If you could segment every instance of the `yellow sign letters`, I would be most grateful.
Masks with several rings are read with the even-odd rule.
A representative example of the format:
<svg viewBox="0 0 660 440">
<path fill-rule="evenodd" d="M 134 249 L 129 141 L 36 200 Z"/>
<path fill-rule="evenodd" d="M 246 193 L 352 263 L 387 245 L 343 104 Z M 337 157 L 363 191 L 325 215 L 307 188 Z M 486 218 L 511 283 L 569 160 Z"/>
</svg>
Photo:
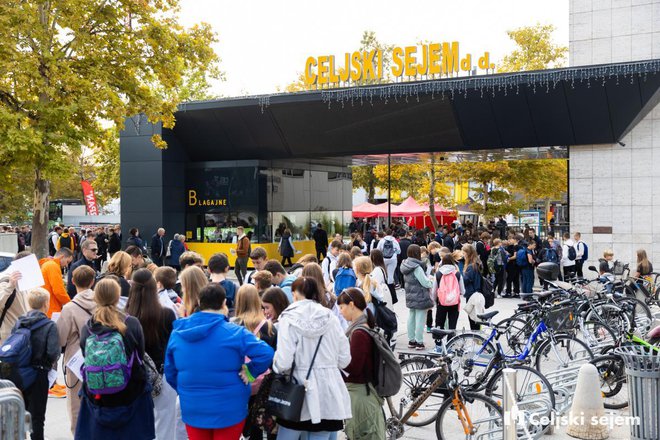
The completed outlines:
<svg viewBox="0 0 660 440">
<path fill-rule="evenodd" d="M 188 190 L 188 206 L 227 206 L 227 199 L 199 199 L 195 190 Z"/>
<path fill-rule="evenodd" d="M 472 71 L 472 55 L 468 54 L 460 59 L 458 42 L 444 42 L 442 43 L 423 44 L 419 46 L 393 47 L 391 55 L 391 73 L 394 78 L 406 77 L 415 77 L 419 75 L 451 75 L 460 71 Z M 384 55 L 382 50 L 358 51 L 345 54 L 342 61 L 336 62 L 334 55 L 324 55 L 316 57 L 308 57 L 305 64 L 304 78 L 307 86 L 315 85 L 319 86 L 336 85 L 351 82 L 381 80 L 384 76 L 383 65 Z M 495 65 L 490 63 L 490 52 L 484 52 L 483 56 L 479 57 L 477 64 L 479 69 L 494 69 Z"/>
</svg>

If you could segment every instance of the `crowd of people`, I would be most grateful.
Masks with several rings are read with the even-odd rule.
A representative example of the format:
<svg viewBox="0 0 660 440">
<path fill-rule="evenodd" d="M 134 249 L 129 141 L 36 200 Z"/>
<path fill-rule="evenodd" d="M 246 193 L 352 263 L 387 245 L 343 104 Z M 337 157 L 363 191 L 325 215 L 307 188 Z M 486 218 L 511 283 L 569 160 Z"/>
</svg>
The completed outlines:
<svg viewBox="0 0 660 440">
<path fill-rule="evenodd" d="M 71 430 L 76 439 L 128 438 L 143 439 L 236 439 L 240 438 L 335 439 L 342 429 L 349 439 L 384 439 L 383 399 L 374 388 L 376 341 L 369 329 L 380 327 L 389 341 L 397 329 L 386 327 L 393 307 L 403 292 L 408 315 L 406 331 L 409 349 L 424 350 L 424 333 L 434 326 L 455 329 L 461 312 L 467 315 L 471 329 L 479 329 L 476 316 L 488 306 L 490 283 L 493 295 L 512 296 L 533 291 L 535 266 L 545 261 L 561 265 L 565 279 L 581 276 L 589 249 L 577 233 L 556 239 L 551 232 L 542 241 L 533 229 L 511 230 L 499 220 L 488 226 L 445 225 L 436 233 L 412 230 L 399 223 L 384 231 L 353 232 L 348 241 L 337 235 L 328 243 L 327 233 L 315 234 L 317 254 L 303 255 L 292 265 L 288 239 L 283 236 L 280 246 L 281 261 L 270 259 L 264 247 L 253 246 L 239 229 L 234 249 L 236 282 L 229 278 L 230 256 L 217 252 L 206 261 L 177 238 L 165 244 L 163 228 L 156 231 L 148 248 L 134 228 L 122 251 L 120 227 L 88 231 L 81 237 L 68 228 L 56 227 L 49 238 L 53 255 L 39 260 L 45 285 L 25 292 L 18 289 L 19 271 L 0 275 L 0 342 L 16 344 L 21 337 L 32 343 L 29 362 L 4 372 L 22 391 L 33 422 L 32 439 L 42 439 L 48 397 L 66 397 Z M 279 374 L 291 376 L 306 389 L 300 416 L 294 420 L 273 417 L 267 397 Z M 653 271 L 644 251 L 638 251 L 637 275 L 644 276 Z M 607 250 L 598 267 L 602 274 L 612 270 L 613 253 Z M 52 369 L 57 369 L 61 353 L 64 384 L 52 383 Z M 29 256 L 29 249 L 16 253 L 15 260 Z M 248 259 L 254 269 L 248 272 Z"/>
</svg>

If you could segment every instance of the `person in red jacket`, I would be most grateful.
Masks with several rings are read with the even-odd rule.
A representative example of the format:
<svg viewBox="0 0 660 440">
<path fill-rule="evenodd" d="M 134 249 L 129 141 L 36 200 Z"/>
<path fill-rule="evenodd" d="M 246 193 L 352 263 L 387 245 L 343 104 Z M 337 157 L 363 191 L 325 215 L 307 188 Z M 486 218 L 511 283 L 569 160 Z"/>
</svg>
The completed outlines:
<svg viewBox="0 0 660 440">
<path fill-rule="evenodd" d="M 61 312 L 62 306 L 71 300 L 66 290 L 62 275 L 62 270 L 70 264 L 73 258 L 72 251 L 68 248 L 60 248 L 55 254 L 53 258 L 45 258 L 38 261 L 40 265 L 45 284 L 43 286 L 50 294 L 50 300 L 47 315 L 50 319 L 54 312 Z"/>
</svg>

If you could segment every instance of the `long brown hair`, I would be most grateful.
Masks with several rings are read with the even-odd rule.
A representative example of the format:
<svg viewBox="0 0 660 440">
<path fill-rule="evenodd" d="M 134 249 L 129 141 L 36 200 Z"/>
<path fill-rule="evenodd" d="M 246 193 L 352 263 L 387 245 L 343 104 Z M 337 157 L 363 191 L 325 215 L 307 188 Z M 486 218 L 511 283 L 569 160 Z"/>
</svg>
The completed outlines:
<svg viewBox="0 0 660 440">
<path fill-rule="evenodd" d="M 107 327 L 116 329 L 120 334 L 125 335 L 126 331 L 125 316 L 117 307 L 118 302 L 121 294 L 121 288 L 118 281 L 113 277 L 107 277 L 98 281 L 94 289 L 94 299 L 98 307 L 93 315 L 93 320 Z"/>
<path fill-rule="evenodd" d="M 465 261 L 465 266 L 471 265 L 475 271 L 480 271 L 481 264 L 481 260 L 480 260 L 475 248 L 471 245 L 463 246 L 462 250 Z"/>
<path fill-rule="evenodd" d="M 639 267 L 645 276 L 647 274 L 651 271 L 650 263 L 648 259 L 646 251 L 643 249 L 639 249 L 636 251 L 637 257 L 637 262 Z"/>
<path fill-rule="evenodd" d="M 135 317 L 140 321 L 143 331 L 146 345 L 155 346 L 161 344 L 160 335 L 160 331 L 162 327 L 164 315 L 167 311 L 159 302 L 156 282 L 149 269 L 139 269 L 133 274 L 129 297 L 125 310 L 130 315 Z"/>
<path fill-rule="evenodd" d="M 208 284 L 208 280 L 202 269 L 196 266 L 189 266 L 181 272 L 180 279 L 182 288 L 184 309 L 187 317 L 193 314 L 199 305 L 199 292 Z"/>
<path fill-rule="evenodd" d="M 309 263 L 304 266 L 301 275 L 304 277 L 310 277 L 316 280 L 319 287 L 320 296 L 318 302 L 327 308 L 332 309 L 336 301 L 333 294 L 328 295 L 328 293 L 323 276 L 321 266 L 316 263 Z"/>
<path fill-rule="evenodd" d="M 262 305 L 258 290 L 254 285 L 249 284 L 245 284 L 238 289 L 236 294 L 235 311 L 236 320 L 248 330 L 252 333 L 266 319 L 263 312 Z M 268 330 L 268 334 L 272 336 L 272 323 L 267 321 Z"/>
</svg>

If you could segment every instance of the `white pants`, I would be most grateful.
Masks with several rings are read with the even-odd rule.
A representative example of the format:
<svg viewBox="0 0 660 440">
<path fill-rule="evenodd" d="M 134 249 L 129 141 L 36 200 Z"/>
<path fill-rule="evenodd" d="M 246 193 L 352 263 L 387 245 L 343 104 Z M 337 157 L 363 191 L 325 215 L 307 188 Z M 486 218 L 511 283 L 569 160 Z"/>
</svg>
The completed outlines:
<svg viewBox="0 0 660 440">
<path fill-rule="evenodd" d="M 387 284 L 394 284 L 394 274 L 396 269 L 397 263 L 397 257 L 395 254 L 394 256 L 388 259 L 384 259 L 387 275 Z"/>
<path fill-rule="evenodd" d="M 176 406 L 177 398 L 177 392 L 168 384 L 166 380 L 163 381 L 161 394 L 154 399 L 154 404 L 155 426 L 156 440 L 175 440 L 175 429 L 177 418 L 177 410 Z"/>
</svg>

